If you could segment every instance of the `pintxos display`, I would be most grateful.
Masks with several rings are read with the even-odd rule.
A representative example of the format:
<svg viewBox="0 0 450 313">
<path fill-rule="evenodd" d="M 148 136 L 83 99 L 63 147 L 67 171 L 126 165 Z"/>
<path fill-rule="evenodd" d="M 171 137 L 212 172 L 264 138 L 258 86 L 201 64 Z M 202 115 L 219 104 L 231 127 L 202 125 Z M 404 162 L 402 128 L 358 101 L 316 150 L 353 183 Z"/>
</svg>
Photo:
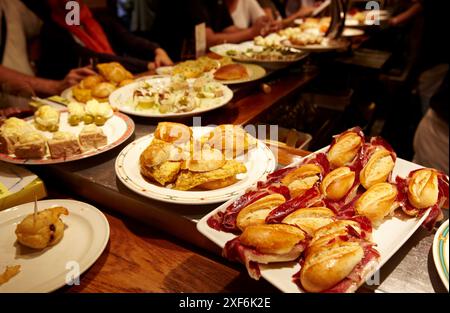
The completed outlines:
<svg viewBox="0 0 450 313">
<path fill-rule="evenodd" d="M 19 164 L 52 164 L 66 162 L 80 159 L 99 154 L 118 146 L 132 135 L 134 131 L 134 124 L 132 120 L 123 114 L 113 112 L 112 108 L 106 103 L 100 103 L 95 100 L 90 100 L 85 106 L 78 103 L 70 103 L 67 110 L 60 111 L 47 105 L 41 106 L 35 113 L 33 118 L 24 119 L 12 118 L 7 119 L 0 127 L 0 160 L 7 162 Z"/>
<path fill-rule="evenodd" d="M 134 115 L 150 117 L 170 117 L 189 116 L 212 110 L 227 104 L 233 98 L 233 93 L 229 88 L 218 82 L 213 80 L 210 76 L 206 75 L 196 79 L 186 79 L 182 74 L 169 77 L 150 77 L 146 79 L 137 81 L 121 88 L 112 93 L 109 100 L 112 106 L 117 108 L 122 112 Z"/>
<path fill-rule="evenodd" d="M 66 90 L 62 93 L 62 97 L 66 98 L 72 101 L 76 101 L 82 103 L 86 103 L 90 100 L 94 99 L 100 102 L 107 102 L 109 96 L 113 91 L 134 81 L 134 76 L 119 63 L 115 62 L 103 63 L 97 65 L 96 69 L 99 73 L 97 75 L 89 76 L 84 79 L 78 84 Z"/>
<path fill-rule="evenodd" d="M 231 125 L 221 125 L 214 128 L 210 127 L 188 127 L 182 124 L 164 122 L 159 124 L 154 133 L 139 139 L 128 146 L 120 153 L 116 161 L 116 172 L 118 177 L 127 187 L 136 192 L 147 197 L 162 201 L 184 204 L 196 204 L 215 203 L 227 200 L 237 195 L 242 188 L 246 188 L 275 168 L 275 159 L 270 149 L 250 135 L 242 127 Z"/>
<path fill-rule="evenodd" d="M 229 259 L 245 264 L 251 277 L 258 279 L 261 275 L 283 291 L 290 292 L 353 292 L 394 254 L 421 224 L 429 228 L 442 218 L 441 208 L 448 207 L 449 180 L 447 176 L 437 170 L 424 168 L 398 158 L 388 143 L 377 137 L 367 141 L 360 128 L 354 128 L 336 136 L 330 146 L 319 151 L 297 163 L 268 175 L 265 181 L 260 181 L 243 195 L 223 205 L 206 216 L 198 224 L 198 230 L 223 248 L 223 255 Z"/>
</svg>

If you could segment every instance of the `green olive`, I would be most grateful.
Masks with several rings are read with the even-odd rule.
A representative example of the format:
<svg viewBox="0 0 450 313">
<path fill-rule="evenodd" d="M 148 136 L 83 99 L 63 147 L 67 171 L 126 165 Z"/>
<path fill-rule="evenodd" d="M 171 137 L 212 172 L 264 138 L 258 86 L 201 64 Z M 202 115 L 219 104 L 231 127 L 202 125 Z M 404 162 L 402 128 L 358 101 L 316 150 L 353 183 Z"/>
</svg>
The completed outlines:
<svg viewBox="0 0 450 313">
<path fill-rule="evenodd" d="M 48 126 L 47 130 L 51 132 L 55 132 L 58 131 L 59 127 L 59 125 L 50 125 L 52 126 Z"/>
<path fill-rule="evenodd" d="M 71 126 L 77 126 L 80 122 L 81 121 L 79 116 L 72 115 L 70 116 L 68 121 Z"/>
<path fill-rule="evenodd" d="M 92 124 L 94 121 L 94 117 L 91 115 L 85 115 L 83 118 L 84 123 L 87 124 Z"/>
<path fill-rule="evenodd" d="M 97 126 L 103 126 L 106 122 L 107 119 L 105 117 L 101 116 L 96 116 L 94 121 Z"/>
</svg>

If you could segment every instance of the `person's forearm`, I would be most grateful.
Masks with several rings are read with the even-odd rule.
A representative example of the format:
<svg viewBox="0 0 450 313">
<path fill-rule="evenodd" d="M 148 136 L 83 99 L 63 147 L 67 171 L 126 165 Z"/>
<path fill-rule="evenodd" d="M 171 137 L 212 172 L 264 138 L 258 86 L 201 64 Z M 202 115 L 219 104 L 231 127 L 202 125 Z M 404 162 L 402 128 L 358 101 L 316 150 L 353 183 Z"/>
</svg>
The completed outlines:
<svg viewBox="0 0 450 313">
<path fill-rule="evenodd" d="M 300 10 L 286 18 L 282 20 L 282 26 L 283 28 L 288 27 L 292 25 L 296 19 L 303 18 L 310 15 L 311 13 L 311 8 L 309 7 L 304 7 L 306 8 L 301 8 Z"/>
<path fill-rule="evenodd" d="M 419 3 L 414 3 L 409 9 L 404 12 L 401 13 L 393 18 L 395 20 L 395 24 L 400 24 L 404 23 L 408 21 L 412 18 L 418 14 L 422 11 L 422 5 Z"/>
<path fill-rule="evenodd" d="M 207 30 L 206 34 L 208 46 L 213 46 L 218 44 L 227 43 L 238 43 L 249 40 L 253 39 L 256 35 L 253 29 L 249 28 L 250 29 L 246 29 L 234 32 L 229 32 L 215 33 L 211 30 Z"/>
<path fill-rule="evenodd" d="M 59 93 L 61 84 L 59 81 L 52 80 L 34 77 L 29 75 L 26 75 L 2 66 L 0 66 L 0 89 L 5 92 L 13 94 L 26 93 L 31 95 L 35 94 L 40 95 L 53 95 Z"/>
</svg>

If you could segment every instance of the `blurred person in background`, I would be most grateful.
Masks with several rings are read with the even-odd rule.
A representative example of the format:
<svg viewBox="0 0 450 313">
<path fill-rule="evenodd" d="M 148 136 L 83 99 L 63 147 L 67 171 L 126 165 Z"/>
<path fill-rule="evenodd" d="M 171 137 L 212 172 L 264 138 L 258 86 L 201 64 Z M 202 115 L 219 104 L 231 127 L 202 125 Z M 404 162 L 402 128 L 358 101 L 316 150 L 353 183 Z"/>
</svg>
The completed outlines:
<svg viewBox="0 0 450 313">
<path fill-rule="evenodd" d="M 286 3 L 285 8 L 286 12 L 286 16 L 291 19 L 294 19 L 307 17 L 311 15 L 316 7 L 316 1 L 314 0 L 287 0 Z"/>
<path fill-rule="evenodd" d="M 246 29 L 250 27 L 260 19 L 268 20 L 265 12 L 256 0 L 225 0 L 229 12 L 235 27 L 242 29 Z"/>
<path fill-rule="evenodd" d="M 77 1 L 80 8 L 80 25 L 68 25 L 65 19 L 69 12 L 65 7 L 68 0 L 47 0 L 43 3 L 37 3 L 31 0 L 23 0 L 27 6 L 37 14 L 44 22 L 40 36 L 41 54 L 37 67 L 39 75 L 55 79 L 59 78 L 70 68 L 88 64 L 93 60 L 97 63 L 117 61 L 133 73 L 145 72 L 157 66 L 173 64 L 171 60 L 158 44 L 132 34 L 107 10 L 106 1 L 95 1 L 100 7 L 95 7 L 98 11 L 98 18 L 83 1 Z"/>
<path fill-rule="evenodd" d="M 60 80 L 54 80 L 41 78 L 35 76 L 34 60 L 36 58 L 34 46 L 35 39 L 39 36 L 42 24 L 42 21 L 19 0 L 0 0 L 0 91 L 1 95 L 0 102 L 0 107 L 4 108 L 10 106 L 23 107 L 28 105 L 28 98 L 33 95 L 46 96 L 59 94 L 65 89 L 76 84 L 88 75 L 94 74 L 93 71 L 87 68 L 83 68 L 65 71 Z"/>
<path fill-rule="evenodd" d="M 447 74 L 437 91 L 430 100 L 427 112 L 419 124 L 414 139 L 414 152 L 415 150 L 414 162 L 424 166 L 439 169 L 449 175 L 449 112 L 448 110 L 450 102 L 449 91 L 449 72 Z"/>
<path fill-rule="evenodd" d="M 241 28 L 235 25 L 231 12 L 235 12 L 236 8 L 234 5 L 239 4 L 235 1 L 211 0 L 189 0 L 189 8 L 192 24 L 194 26 L 202 23 L 206 23 L 206 36 L 207 46 L 211 46 L 227 42 L 230 43 L 239 43 L 244 41 L 251 40 L 255 37 L 261 35 L 266 35 L 273 31 L 272 27 L 274 26 L 268 17 L 263 14 L 254 20 L 250 26 L 246 28 Z"/>
<path fill-rule="evenodd" d="M 288 27 L 293 25 L 295 20 L 300 18 L 304 18 L 310 16 L 318 4 L 313 0 L 289 0 L 285 1 L 273 0 L 258 0 L 261 6 L 266 13 L 271 19 L 279 22 L 280 28 Z"/>
</svg>

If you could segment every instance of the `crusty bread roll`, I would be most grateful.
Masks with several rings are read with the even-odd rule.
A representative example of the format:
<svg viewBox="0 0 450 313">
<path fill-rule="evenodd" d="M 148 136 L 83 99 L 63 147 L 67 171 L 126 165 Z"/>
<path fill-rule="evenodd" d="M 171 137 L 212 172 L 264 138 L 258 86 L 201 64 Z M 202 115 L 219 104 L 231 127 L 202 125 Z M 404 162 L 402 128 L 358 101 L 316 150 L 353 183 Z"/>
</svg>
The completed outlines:
<svg viewBox="0 0 450 313">
<path fill-rule="evenodd" d="M 249 75 L 245 66 L 239 64 L 233 63 L 235 64 L 231 64 L 225 65 L 219 68 L 214 74 L 214 78 L 217 80 L 237 80 L 247 78 Z"/>
<path fill-rule="evenodd" d="M 92 75 L 87 77 L 80 82 L 80 87 L 84 89 L 92 89 L 100 83 L 104 81 L 103 77 L 99 75 Z"/>
<path fill-rule="evenodd" d="M 226 162 L 225 158 L 221 151 L 216 149 L 204 149 L 192 155 L 192 159 L 186 160 L 185 164 L 183 168 L 193 172 L 209 172 L 223 167 Z"/>
<path fill-rule="evenodd" d="M 161 140 L 171 143 L 181 144 L 190 141 L 192 137 L 192 129 L 184 124 L 169 122 L 159 122 L 154 134 L 155 138 Z"/>
<path fill-rule="evenodd" d="M 283 224 L 264 224 L 260 225 L 256 225 L 248 226 L 240 236 L 240 240 L 243 245 L 255 248 L 259 253 L 276 254 L 287 254 L 299 243 L 305 239 L 305 233 L 299 228 L 295 226 Z"/>
<path fill-rule="evenodd" d="M 365 237 L 362 235 L 363 231 L 358 222 L 351 220 L 337 220 L 322 227 L 316 230 L 310 244 L 311 248 L 312 246 L 318 247 L 327 243 L 331 240 L 338 237 L 342 236 L 346 236 L 349 232 L 350 227 L 358 234 L 362 237 Z M 371 234 L 366 233 L 365 235 L 369 240 Z"/>
<path fill-rule="evenodd" d="M 164 141 L 156 139 L 153 139 L 151 143 L 143 152 L 140 156 L 140 163 L 141 167 L 147 167 L 147 168 L 159 165 L 169 160 L 170 154 L 170 150 L 173 148 L 170 144 Z"/>
<path fill-rule="evenodd" d="M 281 181 L 281 183 L 289 188 L 291 197 L 295 197 L 299 196 L 305 192 L 313 187 L 316 182 L 320 179 L 321 169 L 319 166 L 312 164 L 305 164 L 292 171 L 287 174 Z"/>
<path fill-rule="evenodd" d="M 286 224 L 295 225 L 302 229 L 310 235 L 313 235 L 316 230 L 320 228 L 333 222 L 334 221 L 333 217 L 335 216 L 334 212 L 329 209 L 325 207 L 313 207 L 309 208 L 305 208 L 299 209 L 290 214 L 281 221 Z"/>
<path fill-rule="evenodd" d="M 104 99 L 108 98 L 111 93 L 116 89 L 115 85 L 112 84 L 107 82 L 102 82 L 93 87 L 92 92 L 92 96 L 99 99 Z"/>
<path fill-rule="evenodd" d="M 204 136 L 203 136 L 201 140 L 203 144 L 207 144 L 216 149 L 223 151 L 227 157 L 235 157 L 244 153 L 255 146 L 256 146 L 256 139 L 247 133 L 241 126 L 229 124 L 218 125 L 212 132 Z"/>
<path fill-rule="evenodd" d="M 380 148 L 375 151 L 370 157 L 367 163 L 364 167 L 360 173 L 360 180 L 364 188 L 368 189 L 376 183 L 385 182 L 392 171 L 395 165 L 395 163 L 392 157 L 390 152 L 384 148 Z"/>
<path fill-rule="evenodd" d="M 327 157 L 333 167 L 341 167 L 346 165 L 352 161 L 356 156 L 363 143 L 362 139 L 357 133 L 353 132 L 348 132 L 344 134 L 337 137 L 334 144 L 327 153 Z"/>
<path fill-rule="evenodd" d="M 438 200 L 439 193 L 438 180 L 438 176 L 436 171 L 432 169 L 422 169 L 413 173 L 409 181 L 408 186 L 408 198 L 410 203 L 415 207 L 419 209 L 422 209 L 430 207 L 436 204 Z"/>
<path fill-rule="evenodd" d="M 264 224 L 267 216 L 271 210 L 277 207 L 285 202 L 285 198 L 279 194 L 271 194 L 260 199 L 249 205 L 241 210 L 237 216 L 236 223 L 239 229 L 243 230 L 247 227 L 251 225 Z"/>
<path fill-rule="evenodd" d="M 326 198 L 333 200 L 339 200 L 345 196 L 352 187 L 354 183 L 355 179 L 355 172 L 351 171 L 351 169 L 347 167 L 339 167 L 328 174 L 323 180 L 320 186 L 321 191 Z"/>
<path fill-rule="evenodd" d="M 300 273 L 300 280 L 304 289 L 309 292 L 321 292 L 331 288 L 347 277 L 364 257 L 364 251 L 359 242 L 351 241 L 346 242 L 337 240 L 335 242 L 322 246 L 308 254 L 302 267 Z"/>
<path fill-rule="evenodd" d="M 373 225 L 375 226 L 380 224 L 386 216 L 390 215 L 398 206 L 396 200 L 398 192 L 396 187 L 394 185 L 387 183 L 378 183 L 369 188 L 355 203 L 355 211 L 360 215 L 365 216 L 370 219 Z"/>
</svg>

